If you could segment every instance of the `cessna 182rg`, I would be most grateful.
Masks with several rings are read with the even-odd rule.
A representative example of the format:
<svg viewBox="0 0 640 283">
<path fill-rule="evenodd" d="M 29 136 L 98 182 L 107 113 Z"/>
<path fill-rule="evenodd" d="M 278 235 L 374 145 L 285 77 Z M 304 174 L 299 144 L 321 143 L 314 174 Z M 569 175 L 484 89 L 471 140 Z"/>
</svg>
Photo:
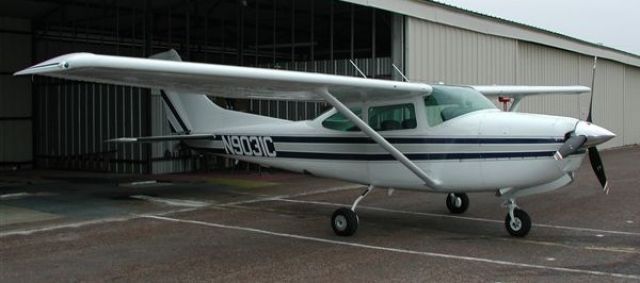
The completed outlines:
<svg viewBox="0 0 640 283">
<path fill-rule="evenodd" d="M 513 236 L 525 236 L 531 228 L 530 216 L 516 205 L 516 198 L 558 189 L 572 182 L 576 172 L 588 150 L 592 165 L 602 185 L 607 190 L 607 181 L 596 146 L 614 137 L 613 133 L 591 123 L 591 112 L 587 121 L 564 117 L 519 113 L 515 112 L 522 98 L 531 95 L 558 94 L 578 94 L 591 91 L 587 86 L 455 86 L 381 80 L 276 70 L 182 62 L 176 52 L 172 50 L 158 55 L 151 59 L 76 53 L 60 56 L 20 71 L 15 75 L 42 75 L 66 79 L 160 89 L 170 123 L 179 134 L 169 136 L 123 137 L 112 140 L 118 142 L 149 142 L 169 140 L 181 140 L 192 148 L 248 162 L 319 176 L 334 178 L 369 185 L 363 194 L 355 200 L 351 207 L 337 209 L 330 220 L 336 235 L 348 236 L 354 234 L 360 221 L 355 211 L 359 202 L 375 187 L 447 193 L 446 204 L 451 213 L 464 213 L 470 202 L 465 192 L 494 192 L 505 201 L 508 211 L 505 222 L 506 229 Z M 232 111 L 217 106 L 204 94 L 220 97 L 312 101 L 326 101 L 335 108 L 312 120 L 297 122 Z M 503 96 L 515 99 L 510 112 L 501 111 L 486 97 Z"/>
</svg>

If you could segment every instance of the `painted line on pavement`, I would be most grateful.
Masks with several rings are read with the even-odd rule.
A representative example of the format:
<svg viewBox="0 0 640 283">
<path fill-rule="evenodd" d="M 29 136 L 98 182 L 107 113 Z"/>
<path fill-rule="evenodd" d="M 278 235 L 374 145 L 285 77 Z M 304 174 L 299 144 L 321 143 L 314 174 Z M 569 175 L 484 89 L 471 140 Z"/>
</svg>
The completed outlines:
<svg viewBox="0 0 640 283">
<path fill-rule="evenodd" d="M 248 200 L 233 202 L 219 204 L 216 206 L 234 206 L 254 203 L 263 202 L 274 201 L 283 199 L 287 199 L 299 197 L 329 193 L 342 191 L 351 190 L 364 187 L 363 185 L 355 184 L 347 185 L 321 190 L 313 191 L 291 194 L 260 198 Z"/>
<path fill-rule="evenodd" d="M 619 278 L 640 280 L 640 275 L 616 273 L 569 268 L 548 266 L 522 263 L 476 257 L 455 255 L 395 248 L 334 240 L 329 239 L 277 232 L 247 227 L 227 225 L 216 223 L 192 220 L 188 220 L 158 216 L 150 215 L 141 215 L 141 217 L 158 220 L 212 227 L 216 228 L 240 231 L 273 236 L 316 242 L 374 250 L 398 253 L 440 258 L 468 261 L 524 268 L 547 270 L 562 272 L 612 277 Z"/>
<path fill-rule="evenodd" d="M 0 195 L 0 200 L 12 200 L 25 198 L 30 197 L 31 197 L 53 196 L 57 194 L 46 192 L 37 192 L 33 193 L 23 192 L 19 192 L 17 193 L 9 193 Z"/>
<path fill-rule="evenodd" d="M 211 205 L 210 203 L 202 201 L 188 200 L 179 199 L 161 198 L 144 195 L 133 195 L 129 198 L 144 200 L 152 202 L 160 203 L 173 206 L 197 207 L 203 207 Z"/>
<path fill-rule="evenodd" d="M 391 209 L 359 205 L 357 209 L 362 209 L 385 212 L 419 216 L 438 217 L 459 219 L 503 224 L 504 221 L 492 219 L 462 216 L 443 214 L 419 212 Z M 577 227 L 543 224 L 532 224 L 533 227 L 541 227 L 546 228 L 567 230 L 584 232 L 601 233 L 630 236 L 640 236 L 640 233 L 633 232 L 606 230 Z M 345 204 L 317 201 L 297 200 L 286 198 L 282 199 L 275 199 L 274 201 L 321 205 L 325 206 L 342 207 L 351 207 L 351 204 Z"/>
<path fill-rule="evenodd" d="M 362 187 L 362 185 L 352 185 L 354 184 L 313 191 L 294 194 L 290 194 L 253 199 L 249 200 L 204 206 L 191 207 L 148 214 L 151 215 L 161 216 L 197 210 L 207 207 L 211 208 L 215 208 L 268 201 L 272 201 L 284 198 L 290 198 L 307 196 L 354 189 Z M 138 215 L 130 215 L 128 216 L 104 218 L 70 223 L 58 224 L 42 227 L 27 229 L 23 229 L 0 232 L 0 238 L 10 236 L 14 236 L 18 235 L 25 236 L 36 233 L 53 231 L 63 229 L 79 228 L 85 226 L 103 224 L 107 223 L 127 221 L 141 217 Z"/>
<path fill-rule="evenodd" d="M 80 228 L 86 226 L 110 223 L 118 222 L 122 222 L 141 218 L 141 215 L 126 215 L 128 216 L 103 218 L 77 222 L 69 223 L 65 223 L 30 229 L 25 229 L 0 232 L 0 238 L 4 237 L 20 235 L 21 236 L 25 236 L 30 235 L 36 233 L 53 231 L 63 229 L 67 229 Z M 182 208 L 184 209 L 179 209 L 155 213 L 152 215 L 162 216 L 169 215 L 177 213 L 186 212 L 195 210 L 198 208 Z"/>
</svg>

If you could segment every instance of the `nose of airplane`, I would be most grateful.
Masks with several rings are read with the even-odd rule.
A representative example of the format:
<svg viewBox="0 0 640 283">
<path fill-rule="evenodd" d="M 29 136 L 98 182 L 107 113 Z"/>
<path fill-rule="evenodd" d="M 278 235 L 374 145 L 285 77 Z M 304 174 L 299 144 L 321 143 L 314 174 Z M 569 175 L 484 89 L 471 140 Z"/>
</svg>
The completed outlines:
<svg viewBox="0 0 640 283">
<path fill-rule="evenodd" d="M 586 121 L 579 121 L 575 129 L 575 134 L 578 136 L 583 136 L 587 138 L 584 144 L 585 147 L 590 147 L 601 144 L 615 137 L 616 135 L 610 131 L 604 128 L 591 123 Z"/>
</svg>

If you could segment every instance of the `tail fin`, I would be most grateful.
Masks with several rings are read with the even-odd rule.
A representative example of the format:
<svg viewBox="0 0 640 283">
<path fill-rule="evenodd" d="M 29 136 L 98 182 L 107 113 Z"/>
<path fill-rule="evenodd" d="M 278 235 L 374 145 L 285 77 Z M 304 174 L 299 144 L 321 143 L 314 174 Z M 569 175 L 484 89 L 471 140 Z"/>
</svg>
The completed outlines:
<svg viewBox="0 0 640 283">
<path fill-rule="evenodd" d="M 163 100 L 166 114 L 170 124 L 177 133 L 189 134 L 192 133 L 210 133 L 225 128 L 230 128 L 260 124 L 271 123 L 285 123 L 290 121 L 273 118 L 228 110 L 217 105 L 204 94 L 187 93 L 168 90 L 159 90 Z M 182 61 L 180 56 L 174 49 L 168 51 L 150 56 L 150 58 L 175 61 Z"/>
</svg>

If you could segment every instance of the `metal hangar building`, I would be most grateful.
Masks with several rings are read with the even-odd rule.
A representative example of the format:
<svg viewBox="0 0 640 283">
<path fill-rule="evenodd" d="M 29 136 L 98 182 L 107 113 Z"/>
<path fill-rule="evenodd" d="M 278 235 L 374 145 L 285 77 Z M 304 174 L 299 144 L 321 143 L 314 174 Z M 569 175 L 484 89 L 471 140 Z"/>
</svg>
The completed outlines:
<svg viewBox="0 0 640 283">
<path fill-rule="evenodd" d="M 40 77 L 12 77 L 15 71 L 58 55 L 74 52 L 85 52 L 142 57 L 172 49 L 177 50 L 186 61 L 295 70 L 355 76 L 356 72 L 349 62 L 352 58 L 368 77 L 400 80 L 390 65 L 395 64 L 413 81 L 454 84 L 591 85 L 593 56 L 599 57 L 594 96 L 594 122 L 617 133 L 617 137 L 602 147 L 618 147 L 640 143 L 640 56 L 547 31 L 429 1 L 407 0 L 161 0 L 157 1 L 91 0 L 24 0 L 0 2 L 0 168 L 42 168 L 130 173 L 159 173 L 189 171 L 218 165 L 172 142 L 158 144 L 116 145 L 102 142 L 114 137 L 170 134 L 171 130 L 165 118 L 161 99 L 146 89 L 69 81 Z M 316 103 L 248 100 L 244 101 L 215 101 L 239 110 L 294 120 L 309 119 L 318 115 L 327 106 Z M 575 97 L 546 97 L 525 99 L 520 111 L 586 118 L 590 95 Z"/>
</svg>

